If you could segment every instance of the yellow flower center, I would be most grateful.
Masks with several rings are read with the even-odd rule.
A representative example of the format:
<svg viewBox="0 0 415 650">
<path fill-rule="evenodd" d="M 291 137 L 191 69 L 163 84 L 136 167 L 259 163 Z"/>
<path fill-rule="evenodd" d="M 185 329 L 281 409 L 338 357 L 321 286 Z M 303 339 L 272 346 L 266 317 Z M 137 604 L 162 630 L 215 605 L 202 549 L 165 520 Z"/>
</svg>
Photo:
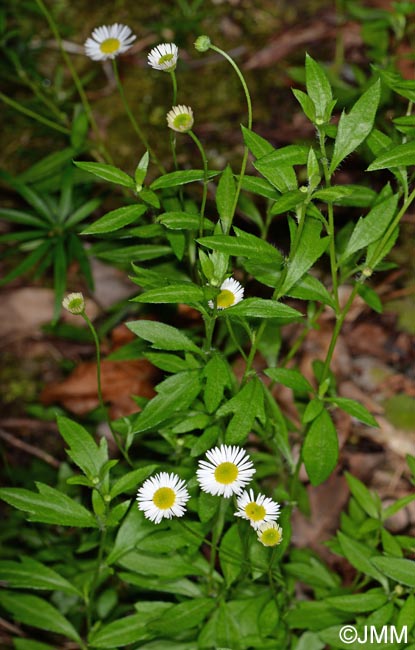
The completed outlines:
<svg viewBox="0 0 415 650">
<path fill-rule="evenodd" d="M 278 528 L 269 528 L 262 532 L 260 538 L 260 540 L 264 546 L 275 546 L 279 544 L 282 540 L 282 531 Z"/>
<path fill-rule="evenodd" d="M 219 294 L 217 298 L 217 307 L 220 308 L 226 308 L 232 306 L 235 302 L 235 296 L 230 290 L 224 289 Z"/>
<path fill-rule="evenodd" d="M 193 124 L 192 117 L 187 113 L 182 113 L 180 114 L 175 116 L 173 122 L 175 128 L 180 131 L 185 131 L 190 130 Z"/>
<path fill-rule="evenodd" d="M 171 52 L 160 57 L 158 61 L 158 64 L 161 65 L 170 63 L 174 58 L 174 56 Z"/>
<path fill-rule="evenodd" d="M 173 489 L 168 487 L 161 487 L 154 493 L 153 498 L 153 502 L 156 507 L 162 510 L 166 510 L 172 507 L 176 500 L 176 495 Z"/>
<path fill-rule="evenodd" d="M 217 482 L 223 484 L 228 485 L 232 483 L 237 479 L 238 475 L 238 470 L 237 466 L 233 463 L 229 462 L 224 462 L 219 464 L 215 470 L 214 475 Z"/>
<path fill-rule="evenodd" d="M 259 505 L 259 504 L 255 502 L 251 502 L 246 505 L 244 509 L 245 513 L 250 520 L 257 522 L 263 520 L 266 514 L 266 511 L 263 505 Z"/>
<path fill-rule="evenodd" d="M 112 54 L 116 52 L 120 47 L 121 43 L 120 43 L 119 39 L 113 38 L 109 38 L 105 40 L 100 44 L 100 49 L 102 53 L 107 54 Z"/>
</svg>

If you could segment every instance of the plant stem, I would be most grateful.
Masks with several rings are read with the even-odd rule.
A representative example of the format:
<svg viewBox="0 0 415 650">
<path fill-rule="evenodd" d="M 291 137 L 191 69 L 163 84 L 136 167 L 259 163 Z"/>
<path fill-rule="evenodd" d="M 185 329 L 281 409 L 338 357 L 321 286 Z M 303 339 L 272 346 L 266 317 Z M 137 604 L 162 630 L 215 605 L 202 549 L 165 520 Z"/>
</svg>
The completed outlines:
<svg viewBox="0 0 415 650">
<path fill-rule="evenodd" d="M 120 78 L 116 59 L 113 59 L 112 62 L 115 81 L 126 113 L 134 130 L 145 149 L 148 151 L 152 160 L 157 166 L 160 172 L 164 173 L 165 170 L 159 162 L 147 139 L 132 112 L 126 97 L 123 85 Z"/>
<path fill-rule="evenodd" d="M 127 452 L 123 447 L 117 433 L 113 427 L 110 417 L 103 398 L 101 380 L 101 362 L 100 345 L 97 333 L 94 326 L 84 310 L 81 314 L 88 326 L 90 330 L 94 340 L 96 352 L 97 370 L 97 392 L 100 406 L 104 413 L 108 425 L 114 440 L 119 450 L 129 464 L 132 465 Z"/>
<path fill-rule="evenodd" d="M 339 312 L 338 280 L 334 232 L 334 221 L 333 204 L 328 202 L 328 233 L 330 241 L 329 246 L 329 251 L 331 274 L 332 280 L 333 294 L 337 315 Z M 322 156 L 322 162 L 326 186 L 327 187 L 331 187 L 331 180 L 329 170 L 325 144 L 325 135 L 323 130 L 319 127 L 318 131 L 319 135 L 320 148 Z"/>
<path fill-rule="evenodd" d="M 81 100 L 85 112 L 89 122 L 96 136 L 99 147 L 104 158 L 108 162 L 112 162 L 111 156 L 106 148 L 94 117 L 87 97 L 79 77 L 73 65 L 71 60 L 63 46 L 62 40 L 56 23 L 55 22 L 52 15 L 47 8 L 42 0 L 34 0 L 45 17 L 58 44 L 63 58 L 70 71 L 73 80 Z"/>
<path fill-rule="evenodd" d="M 231 65 L 235 71 L 242 85 L 245 95 L 247 104 L 248 116 L 248 129 L 252 130 L 252 103 L 248 87 L 241 71 L 233 59 L 223 50 L 211 44 L 210 48 L 223 56 Z M 247 164 L 249 152 L 248 148 L 245 144 L 241 167 L 231 212 L 231 217 L 228 222 L 225 234 L 229 234 L 242 186 Z"/>
<path fill-rule="evenodd" d="M 225 521 L 225 517 L 226 511 L 229 505 L 229 499 L 222 498 L 220 502 L 212 535 L 212 542 L 210 558 L 209 565 L 210 565 L 209 576 L 209 591 L 212 591 L 213 583 L 213 575 L 215 568 L 216 558 L 216 554 L 219 547 L 219 540 L 221 536 L 223 529 Z"/>
<path fill-rule="evenodd" d="M 94 602 L 94 598 L 101 569 L 104 554 L 106 538 L 107 534 L 107 528 L 104 526 L 101 531 L 101 535 L 100 540 L 96 565 L 90 586 L 87 603 L 87 620 L 88 630 L 90 630 L 92 626 L 92 609 Z"/>
<path fill-rule="evenodd" d="M 192 139 L 196 145 L 200 153 L 202 160 L 204 173 L 203 192 L 201 206 L 199 216 L 199 237 L 203 237 L 203 225 L 205 208 L 207 197 L 208 173 L 208 161 L 203 147 L 200 141 L 191 129 L 188 134 Z"/>
<path fill-rule="evenodd" d="M 27 108 L 0 92 L 0 99 L 5 103 L 9 105 L 16 110 L 49 127 L 66 135 L 70 135 L 70 129 L 67 128 L 55 122 L 50 120 L 35 112 Z"/>
</svg>

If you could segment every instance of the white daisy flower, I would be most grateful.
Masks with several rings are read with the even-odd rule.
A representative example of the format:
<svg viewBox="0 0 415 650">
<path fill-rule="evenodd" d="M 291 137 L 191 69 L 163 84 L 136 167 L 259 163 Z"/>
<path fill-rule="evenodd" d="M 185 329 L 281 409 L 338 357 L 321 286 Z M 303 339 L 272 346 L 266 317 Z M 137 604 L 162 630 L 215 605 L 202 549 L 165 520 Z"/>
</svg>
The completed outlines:
<svg viewBox="0 0 415 650">
<path fill-rule="evenodd" d="M 184 133 L 191 130 L 194 122 L 193 112 L 191 108 L 183 105 L 179 105 L 173 107 L 167 114 L 167 121 L 168 127 L 175 131 Z"/>
<path fill-rule="evenodd" d="M 169 519 L 174 516 L 181 517 L 186 511 L 185 505 L 190 497 L 185 485 L 185 481 L 181 480 L 177 475 L 173 473 L 162 472 L 147 479 L 137 493 L 138 508 L 144 512 L 144 516 L 158 525 L 164 517 Z"/>
<path fill-rule="evenodd" d="M 279 545 L 281 543 L 283 536 L 283 532 L 281 527 L 276 523 L 274 522 L 262 523 L 257 532 L 258 540 L 265 546 L 271 547 Z"/>
<path fill-rule="evenodd" d="M 251 480 L 256 471 L 251 460 L 244 450 L 236 446 L 222 445 L 206 452 L 206 456 L 209 461 L 199 461 L 199 467 L 197 471 L 197 478 L 202 490 L 213 495 L 220 495 L 225 497 L 229 497 L 233 494 L 239 494 L 241 491 Z"/>
<path fill-rule="evenodd" d="M 128 50 L 136 38 L 129 27 L 121 24 L 116 23 L 109 26 L 102 26 L 95 28 L 90 37 L 86 41 L 84 45 L 87 56 L 96 61 L 109 59 L 113 59 L 118 55 Z"/>
<path fill-rule="evenodd" d="M 70 293 L 63 299 L 62 304 L 63 308 L 73 314 L 77 315 L 82 313 L 85 309 L 85 301 L 82 293 Z"/>
<path fill-rule="evenodd" d="M 239 282 L 232 278 L 227 278 L 222 284 L 220 288 L 221 290 L 216 299 L 217 307 L 218 311 L 235 305 L 243 300 L 244 293 L 244 289 Z M 213 301 L 208 301 L 209 307 L 213 308 L 214 305 Z"/>
<path fill-rule="evenodd" d="M 253 528 L 257 530 L 262 524 L 274 521 L 279 517 L 280 505 L 271 499 L 261 494 L 259 494 L 256 498 L 252 489 L 248 492 L 246 489 L 237 499 L 237 503 L 238 511 L 233 514 L 248 520 Z"/>
<path fill-rule="evenodd" d="M 153 48 L 148 55 L 148 64 L 154 69 L 169 72 L 173 72 L 177 64 L 178 54 L 178 47 L 173 43 L 163 43 Z"/>
</svg>

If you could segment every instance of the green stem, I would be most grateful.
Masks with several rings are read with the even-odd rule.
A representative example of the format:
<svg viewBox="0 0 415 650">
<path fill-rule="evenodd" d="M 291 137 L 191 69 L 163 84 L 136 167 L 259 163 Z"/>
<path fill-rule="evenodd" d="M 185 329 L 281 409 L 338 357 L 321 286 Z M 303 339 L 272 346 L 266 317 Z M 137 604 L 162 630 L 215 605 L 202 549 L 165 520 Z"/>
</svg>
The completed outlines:
<svg viewBox="0 0 415 650">
<path fill-rule="evenodd" d="M 203 191 L 201 206 L 199 216 L 199 237 L 203 237 L 203 226 L 205 207 L 207 198 L 208 176 L 208 161 L 203 147 L 200 141 L 193 131 L 189 129 L 188 134 L 192 139 L 196 145 L 200 153 L 202 159 L 204 172 Z"/>
<path fill-rule="evenodd" d="M 212 341 L 214 329 L 216 321 L 216 309 L 212 315 L 212 316 L 208 315 L 208 316 L 204 318 L 205 326 L 205 338 L 204 349 L 205 353 L 209 353 L 212 348 Z"/>
<path fill-rule="evenodd" d="M 225 314 L 225 322 L 231 338 L 236 348 L 239 352 L 245 361 L 247 361 L 247 357 L 243 349 L 239 343 L 233 329 L 231 322 Z"/>
<path fill-rule="evenodd" d="M 349 310 L 358 291 L 358 283 L 356 283 L 353 288 L 349 297 L 345 305 L 341 311 L 338 315 L 329 346 L 323 369 L 322 375 L 320 384 L 324 382 L 328 375 L 332 358 L 338 338 L 346 316 Z"/>
<path fill-rule="evenodd" d="M 118 436 L 118 434 L 113 427 L 110 417 L 103 398 L 101 380 L 101 361 L 100 344 L 97 333 L 94 326 L 84 310 L 81 314 L 88 326 L 90 330 L 94 340 L 96 352 L 97 370 L 97 390 L 99 403 L 101 408 L 105 415 L 106 420 L 114 440 L 119 450 L 129 464 L 132 465 L 127 453 L 124 449 Z"/>
<path fill-rule="evenodd" d="M 145 135 L 134 116 L 131 110 L 125 94 L 124 88 L 120 78 L 116 59 L 113 59 L 112 62 L 115 81 L 126 113 L 134 130 L 145 149 L 148 151 L 152 160 L 157 166 L 162 174 L 164 173 L 164 169 L 159 162 Z"/>
<path fill-rule="evenodd" d="M 222 498 L 220 503 L 215 522 L 212 535 L 212 541 L 210 558 L 209 563 L 209 591 L 212 592 L 213 582 L 213 574 L 215 569 L 216 557 L 217 551 L 219 547 L 219 541 L 224 527 L 226 511 L 229 505 L 229 499 Z"/>
<path fill-rule="evenodd" d="M 93 608 L 95 592 L 97 588 L 102 565 L 105 547 L 106 538 L 107 534 L 107 528 L 105 527 L 101 530 L 101 534 L 97 560 L 89 591 L 87 603 L 87 620 L 88 630 L 91 630 L 92 626 L 92 608 Z"/>
<path fill-rule="evenodd" d="M 0 93 L 0 99 L 5 103 L 9 105 L 16 110 L 49 127 L 66 135 L 70 135 L 70 129 L 67 128 L 55 122 L 50 120 L 35 112 L 25 107 L 24 106 L 8 97 L 1 92 Z"/>
<path fill-rule="evenodd" d="M 59 46 L 63 58 L 70 72 L 89 122 L 94 132 L 102 154 L 105 160 L 111 163 L 112 159 L 104 144 L 98 127 L 85 92 L 80 79 L 73 65 L 71 60 L 63 46 L 62 40 L 57 26 L 51 14 L 42 0 L 34 0 L 45 17 L 54 36 Z"/>
<path fill-rule="evenodd" d="M 329 252 L 332 283 L 333 293 L 336 309 L 336 313 L 339 313 L 338 277 L 337 272 L 337 266 L 334 231 L 334 220 L 333 203 L 328 203 L 328 233 L 330 241 L 329 246 Z M 320 127 L 318 130 L 319 134 L 320 150 L 321 148 L 323 170 L 326 184 L 326 187 L 330 187 L 331 181 L 325 144 L 325 135 L 323 130 Z"/>
<path fill-rule="evenodd" d="M 235 71 L 242 85 L 246 99 L 248 114 L 248 129 L 252 130 L 252 122 L 253 116 L 251 99 L 248 87 L 241 71 L 233 59 L 223 50 L 211 44 L 210 48 L 223 56 L 231 65 Z M 229 234 L 233 219 L 239 199 L 247 164 L 249 152 L 248 148 L 245 144 L 241 168 L 231 211 L 231 215 L 226 228 L 225 234 Z"/>
</svg>

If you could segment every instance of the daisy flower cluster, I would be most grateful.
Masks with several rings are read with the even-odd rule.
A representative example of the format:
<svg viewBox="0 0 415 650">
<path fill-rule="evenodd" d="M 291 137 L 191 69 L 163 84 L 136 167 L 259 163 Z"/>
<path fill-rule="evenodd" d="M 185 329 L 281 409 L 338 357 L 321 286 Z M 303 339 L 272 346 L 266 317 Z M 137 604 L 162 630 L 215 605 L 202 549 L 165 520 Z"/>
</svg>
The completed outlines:
<svg viewBox="0 0 415 650">
<path fill-rule="evenodd" d="M 196 477 L 201 489 L 210 494 L 227 498 L 235 496 L 237 509 L 234 515 L 248 521 L 256 532 L 259 540 L 264 546 L 277 546 L 282 540 L 282 529 L 276 522 L 280 512 L 280 505 L 262 493 L 255 496 L 253 489 L 244 489 L 251 481 L 256 471 L 249 456 L 242 448 L 236 446 L 222 445 L 206 452 L 206 460 L 199 461 Z M 162 472 L 145 481 L 137 494 L 138 507 L 146 517 L 155 523 L 160 523 L 163 518 L 182 517 L 186 511 L 186 504 L 190 497 L 183 480 L 173 473 Z"/>
</svg>

